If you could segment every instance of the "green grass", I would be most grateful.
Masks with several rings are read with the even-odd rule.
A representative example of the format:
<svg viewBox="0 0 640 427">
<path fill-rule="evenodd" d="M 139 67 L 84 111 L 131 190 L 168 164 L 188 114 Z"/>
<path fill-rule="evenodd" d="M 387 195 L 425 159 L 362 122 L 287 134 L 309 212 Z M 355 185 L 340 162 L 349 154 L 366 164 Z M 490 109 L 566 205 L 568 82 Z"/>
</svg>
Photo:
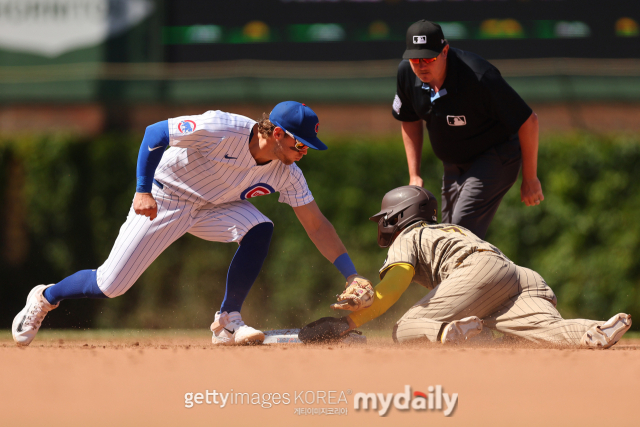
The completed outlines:
<svg viewBox="0 0 640 427">
<path fill-rule="evenodd" d="M 622 339 L 640 339 L 640 332 L 638 331 L 630 331 L 626 333 L 625 334 Z"/>
</svg>

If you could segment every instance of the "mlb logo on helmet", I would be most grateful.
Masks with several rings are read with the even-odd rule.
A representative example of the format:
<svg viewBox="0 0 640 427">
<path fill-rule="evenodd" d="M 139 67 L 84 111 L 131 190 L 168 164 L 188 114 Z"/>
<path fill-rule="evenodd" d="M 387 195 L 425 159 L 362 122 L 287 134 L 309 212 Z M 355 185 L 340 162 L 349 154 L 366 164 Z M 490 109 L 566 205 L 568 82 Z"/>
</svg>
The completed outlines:
<svg viewBox="0 0 640 427">
<path fill-rule="evenodd" d="M 427 44 L 427 36 L 425 35 L 415 35 L 417 36 L 413 36 L 413 43 L 416 44 Z"/>
<path fill-rule="evenodd" d="M 271 194 L 275 192 L 274 188 L 267 184 L 263 183 L 260 183 L 253 185 L 248 188 L 241 193 L 240 198 L 243 200 L 255 197 Z"/>
<path fill-rule="evenodd" d="M 178 125 L 178 129 L 180 133 L 184 134 L 188 134 L 194 132 L 196 128 L 196 125 L 194 121 L 190 120 L 182 120 Z"/>
</svg>

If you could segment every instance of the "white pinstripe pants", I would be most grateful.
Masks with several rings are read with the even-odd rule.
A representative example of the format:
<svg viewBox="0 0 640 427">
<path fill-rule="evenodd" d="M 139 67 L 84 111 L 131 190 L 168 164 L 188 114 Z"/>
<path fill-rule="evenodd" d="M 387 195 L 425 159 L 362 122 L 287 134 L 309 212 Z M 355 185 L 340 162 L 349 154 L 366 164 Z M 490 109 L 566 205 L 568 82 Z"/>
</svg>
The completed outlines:
<svg viewBox="0 0 640 427">
<path fill-rule="evenodd" d="M 245 234 L 252 228 L 261 222 L 272 222 L 249 202 L 245 200 L 217 205 L 196 205 L 166 193 L 154 185 L 152 192 L 158 206 L 158 215 L 152 222 L 145 216 L 135 214 L 132 207 L 129 212 L 126 221 L 121 228 L 119 234 L 108 258 L 97 270 L 97 280 L 100 290 L 107 296 L 111 298 L 121 295 L 126 292 L 157 257 L 172 243 L 184 234 L 189 233 L 208 241 L 225 242 L 240 242 Z"/>
<path fill-rule="evenodd" d="M 603 322 L 581 319 L 564 320 L 556 309 L 557 297 L 539 274 L 532 270 L 518 266 L 506 259 L 492 252 L 479 252 L 469 256 L 451 275 L 405 313 L 394 329 L 394 338 L 401 342 L 427 337 L 431 342 L 436 342 L 438 334 L 443 324 L 470 316 L 478 316 L 483 320 L 486 327 L 536 342 L 546 342 L 579 345 L 580 339 L 588 329 Z"/>
</svg>

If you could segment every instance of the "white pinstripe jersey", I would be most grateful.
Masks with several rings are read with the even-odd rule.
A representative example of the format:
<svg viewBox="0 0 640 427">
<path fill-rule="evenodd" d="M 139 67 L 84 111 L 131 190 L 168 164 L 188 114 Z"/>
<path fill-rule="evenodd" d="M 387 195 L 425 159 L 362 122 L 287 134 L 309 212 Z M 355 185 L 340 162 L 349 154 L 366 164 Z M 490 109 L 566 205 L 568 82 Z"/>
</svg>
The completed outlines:
<svg viewBox="0 0 640 427">
<path fill-rule="evenodd" d="M 413 281 L 431 290 L 451 274 L 455 267 L 462 263 L 468 256 L 475 252 L 492 251 L 508 259 L 498 248 L 479 238 L 466 228 L 453 224 L 430 224 L 426 222 L 419 222 L 402 231 L 397 237 L 389 248 L 388 255 L 380 271 L 381 280 L 391 266 L 398 264 L 411 264 L 415 270 Z"/>
<path fill-rule="evenodd" d="M 256 122 L 246 117 L 220 111 L 208 111 L 201 115 L 185 116 L 169 119 L 170 148 L 164 154 L 155 174 L 155 179 L 164 185 L 164 190 L 168 193 L 197 204 L 221 204 L 276 192 L 280 193 L 279 201 L 295 207 L 307 204 L 314 200 L 302 172 L 296 164 L 286 165 L 280 161 L 275 160 L 263 165 L 257 165 L 249 150 L 249 138 L 252 128 Z"/>
</svg>

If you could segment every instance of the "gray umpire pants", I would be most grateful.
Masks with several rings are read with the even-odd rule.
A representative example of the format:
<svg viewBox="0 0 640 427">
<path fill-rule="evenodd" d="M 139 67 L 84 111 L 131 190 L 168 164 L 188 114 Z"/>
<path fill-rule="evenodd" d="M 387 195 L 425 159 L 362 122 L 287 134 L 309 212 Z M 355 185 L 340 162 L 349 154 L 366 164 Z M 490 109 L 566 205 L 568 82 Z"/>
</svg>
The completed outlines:
<svg viewBox="0 0 640 427">
<path fill-rule="evenodd" d="M 554 293 L 539 274 L 532 270 L 519 266 L 502 256 L 489 251 L 474 253 L 468 257 L 443 281 L 404 314 L 394 327 L 393 336 L 395 341 L 402 342 L 425 338 L 432 342 L 437 342 L 439 332 L 444 324 L 470 316 L 477 316 L 483 319 L 485 327 L 540 343 L 579 345 L 581 338 L 588 329 L 605 322 L 580 319 L 564 320 L 556 309 L 557 300 Z"/>
<path fill-rule="evenodd" d="M 442 191 L 442 223 L 450 223 L 460 225 L 470 230 L 477 236 L 484 240 L 488 228 L 504 196 L 517 180 L 521 164 L 521 153 L 519 140 L 515 134 L 509 141 L 486 150 L 472 162 L 465 164 L 454 164 L 443 162 L 444 168 Z"/>
</svg>

